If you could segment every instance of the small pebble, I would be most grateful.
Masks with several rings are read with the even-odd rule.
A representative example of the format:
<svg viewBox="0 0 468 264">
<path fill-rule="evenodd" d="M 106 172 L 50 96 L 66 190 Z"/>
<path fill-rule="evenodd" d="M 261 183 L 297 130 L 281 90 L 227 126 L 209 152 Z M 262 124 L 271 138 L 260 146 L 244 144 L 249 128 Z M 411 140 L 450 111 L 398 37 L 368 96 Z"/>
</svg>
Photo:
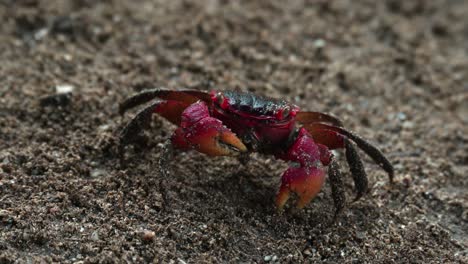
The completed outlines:
<svg viewBox="0 0 468 264">
<path fill-rule="evenodd" d="M 98 241 L 99 239 L 99 235 L 97 231 L 94 231 L 91 235 L 91 239 L 94 241 Z"/>
<path fill-rule="evenodd" d="M 49 213 L 54 214 L 60 211 L 60 208 L 56 206 L 53 207 L 49 209 Z"/>
<path fill-rule="evenodd" d="M 357 232 L 356 233 L 356 237 L 361 240 L 365 239 L 366 235 L 365 236 L 365 232 L 361 232 L 359 231 Z"/>
<path fill-rule="evenodd" d="M 409 121 L 404 121 L 402 125 L 404 127 L 402 128 L 410 129 L 414 127 L 414 123 Z"/>
<path fill-rule="evenodd" d="M 326 44 L 325 40 L 321 39 L 318 39 L 314 41 L 314 46 L 317 48 L 323 48 Z"/>
<path fill-rule="evenodd" d="M 110 125 L 106 124 L 100 126 L 99 125 L 98 130 L 103 131 L 105 131 L 109 129 L 110 127 Z"/>
<path fill-rule="evenodd" d="M 43 39 L 43 38 L 47 36 L 49 32 L 47 28 L 43 28 L 39 30 L 34 34 L 34 38 L 37 40 Z"/>
<path fill-rule="evenodd" d="M 402 121 L 406 120 L 406 114 L 402 112 L 399 112 L 397 115 L 398 119 Z"/>
<path fill-rule="evenodd" d="M 107 172 L 105 170 L 101 169 L 96 169 L 92 170 L 90 174 L 92 178 L 93 177 L 94 178 L 95 177 L 99 177 L 105 175 Z"/>
<path fill-rule="evenodd" d="M 462 213 L 461 217 L 464 221 L 468 222 L 468 210 L 466 210 Z"/>
<path fill-rule="evenodd" d="M 74 58 L 69 54 L 66 54 L 63 56 L 66 61 L 70 61 Z M 71 86 L 72 88 L 73 91 L 73 86 Z"/>
<path fill-rule="evenodd" d="M 44 96 L 39 101 L 41 106 L 45 107 L 46 106 L 63 107 L 69 105 L 71 101 L 71 93 L 56 93 L 56 94 Z"/>
<path fill-rule="evenodd" d="M 66 84 L 62 85 L 58 85 L 55 87 L 57 95 L 58 94 L 64 94 L 73 92 L 74 88 L 74 86 Z"/>
<path fill-rule="evenodd" d="M 153 240 L 155 236 L 155 232 L 153 231 L 147 230 L 143 230 L 142 235 L 142 240 L 146 241 L 147 242 L 148 242 Z"/>
</svg>

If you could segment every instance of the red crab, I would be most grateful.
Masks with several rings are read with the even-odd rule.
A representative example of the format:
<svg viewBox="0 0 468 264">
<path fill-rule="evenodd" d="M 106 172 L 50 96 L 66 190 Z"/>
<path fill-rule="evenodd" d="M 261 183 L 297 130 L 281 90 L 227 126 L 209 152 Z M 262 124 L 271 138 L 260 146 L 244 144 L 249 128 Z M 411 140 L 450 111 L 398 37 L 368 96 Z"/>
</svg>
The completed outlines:
<svg viewBox="0 0 468 264">
<path fill-rule="evenodd" d="M 140 130 L 148 124 L 153 113 L 157 113 L 178 126 L 170 140 L 172 147 L 184 151 L 193 149 L 211 156 L 233 156 L 254 151 L 273 155 L 277 158 L 291 162 L 291 166 L 282 174 L 281 186 L 276 198 L 276 205 L 281 211 L 292 192 L 298 195 L 297 207 L 302 208 L 312 200 L 320 190 L 324 182 L 327 168 L 337 214 L 345 205 L 343 185 L 339 169 L 330 150 L 345 148 L 345 154 L 355 184 L 358 200 L 368 190 L 368 180 L 362 163 L 354 146 L 354 143 L 365 152 L 388 173 L 391 181 L 394 173 L 392 165 L 376 147 L 355 134 L 343 128 L 341 122 L 333 116 L 319 112 L 303 112 L 295 105 L 282 100 L 268 98 L 248 93 L 229 91 L 218 91 L 204 92 L 196 90 L 179 90 L 153 89 L 140 92 L 124 101 L 120 107 L 120 114 L 133 107 L 157 99 L 150 103 L 137 114 L 124 129 L 121 134 L 121 143 L 124 145 L 134 140 Z M 163 177 L 167 176 L 165 166 L 171 152 L 167 150 L 162 156 L 161 173 Z"/>
</svg>

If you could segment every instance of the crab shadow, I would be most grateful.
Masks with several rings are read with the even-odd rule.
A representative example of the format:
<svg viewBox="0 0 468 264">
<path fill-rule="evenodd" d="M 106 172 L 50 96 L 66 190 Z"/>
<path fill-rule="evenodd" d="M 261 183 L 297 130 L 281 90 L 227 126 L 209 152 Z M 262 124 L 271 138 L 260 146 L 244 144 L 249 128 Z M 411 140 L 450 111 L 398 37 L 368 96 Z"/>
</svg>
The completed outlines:
<svg viewBox="0 0 468 264">
<path fill-rule="evenodd" d="M 295 197 L 291 198 L 285 211 L 278 213 L 274 202 L 279 185 L 282 168 L 276 169 L 277 166 L 259 165 L 249 165 L 243 166 L 235 161 L 228 161 L 227 165 L 223 160 L 219 165 L 219 159 L 214 160 L 208 160 L 197 155 L 192 157 L 197 164 L 199 158 L 201 162 L 207 162 L 206 169 L 202 169 L 185 176 L 181 176 L 182 171 L 173 171 L 174 175 L 180 175 L 173 178 L 168 183 L 172 192 L 171 197 L 177 200 L 179 210 L 193 210 L 198 213 L 212 212 L 217 218 L 236 217 L 248 222 L 254 219 L 263 221 L 265 225 L 274 227 L 276 229 L 283 225 L 303 225 L 310 228 L 324 223 L 333 221 L 333 205 L 328 193 L 323 192 L 314 199 L 305 209 L 299 210 L 293 207 Z M 211 164 L 217 164 L 221 169 L 212 170 Z"/>
<path fill-rule="evenodd" d="M 270 159 L 261 155 L 253 155 L 248 163 L 244 165 L 234 158 L 224 157 L 210 157 L 194 152 L 177 154 L 173 159 L 169 167 L 169 177 L 165 179 L 164 190 L 158 190 L 159 175 L 158 170 L 159 149 L 155 145 L 144 142 L 146 147 L 136 146 L 134 150 L 127 150 L 127 157 L 120 168 L 127 171 L 126 183 L 128 188 L 137 187 L 140 180 L 147 182 L 146 189 L 151 196 L 164 192 L 168 194 L 169 215 L 178 212 L 186 212 L 201 215 L 205 218 L 212 218 L 223 221 L 234 217 L 245 222 L 259 221 L 273 230 L 281 230 L 283 225 L 285 231 L 291 228 L 291 225 L 312 228 L 318 225 L 333 221 L 333 203 L 329 196 L 329 187 L 325 186 L 319 195 L 305 208 L 301 210 L 294 208 L 295 196 L 291 198 L 283 212 L 278 212 L 275 206 L 275 199 L 280 183 L 280 176 L 287 166 L 285 162 Z M 115 154 L 105 157 L 108 163 L 122 162 L 119 155 Z M 142 178 L 135 178 L 134 174 L 138 171 Z"/>
</svg>

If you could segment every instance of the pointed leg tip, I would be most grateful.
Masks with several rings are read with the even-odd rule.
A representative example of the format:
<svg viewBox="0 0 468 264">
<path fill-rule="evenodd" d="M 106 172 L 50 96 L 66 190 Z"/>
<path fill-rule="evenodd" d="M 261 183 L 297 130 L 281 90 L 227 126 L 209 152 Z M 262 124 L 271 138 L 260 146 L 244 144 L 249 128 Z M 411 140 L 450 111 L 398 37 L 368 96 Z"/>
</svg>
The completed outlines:
<svg viewBox="0 0 468 264">
<path fill-rule="evenodd" d="M 355 203 L 356 202 L 362 198 L 364 194 L 362 193 L 357 194 L 356 196 L 351 203 Z"/>
<path fill-rule="evenodd" d="M 276 213 L 280 215 L 282 215 L 284 212 L 284 208 L 282 207 L 278 207 L 277 205 L 276 209 Z"/>
<path fill-rule="evenodd" d="M 356 194 L 356 195 L 352 202 L 353 203 L 357 202 L 359 200 L 369 192 L 369 187 L 368 189 L 367 187 L 363 189 L 358 191 Z"/>
<path fill-rule="evenodd" d="M 395 174 L 393 170 L 392 171 L 388 173 L 389 177 L 389 181 L 392 186 L 395 182 L 394 178 Z"/>
<path fill-rule="evenodd" d="M 336 222 L 341 213 L 341 210 L 336 210 L 334 213 L 333 218 L 332 222 L 333 221 L 334 224 Z"/>
<path fill-rule="evenodd" d="M 285 188 L 281 188 L 277 195 L 275 203 L 276 205 L 277 211 L 280 212 L 284 211 L 284 207 L 290 195 L 290 191 L 289 190 Z"/>
<path fill-rule="evenodd" d="M 301 210 L 311 201 L 304 202 L 300 200 L 296 203 L 296 206 L 295 206 L 297 210 Z"/>
<path fill-rule="evenodd" d="M 341 216 L 342 215 L 344 210 L 343 211 L 344 207 L 341 208 L 336 208 L 336 209 L 333 216 L 332 223 L 333 224 L 335 224 Z"/>
<path fill-rule="evenodd" d="M 126 110 L 127 109 L 124 109 L 121 105 L 118 110 L 119 115 L 122 116 L 125 114 Z"/>
</svg>

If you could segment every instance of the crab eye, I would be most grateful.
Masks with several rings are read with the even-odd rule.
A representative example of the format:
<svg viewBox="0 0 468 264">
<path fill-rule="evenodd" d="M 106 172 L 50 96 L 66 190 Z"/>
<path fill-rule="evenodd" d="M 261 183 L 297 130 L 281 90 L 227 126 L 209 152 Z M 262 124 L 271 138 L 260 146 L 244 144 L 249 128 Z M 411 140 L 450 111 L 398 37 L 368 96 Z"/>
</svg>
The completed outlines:
<svg viewBox="0 0 468 264">
<path fill-rule="evenodd" d="M 223 95 L 220 93 L 219 92 L 216 96 L 216 100 L 219 105 L 222 105 L 225 99 Z"/>
<path fill-rule="evenodd" d="M 277 120 L 281 120 L 285 119 L 289 116 L 290 112 L 290 108 L 288 107 L 289 108 L 284 108 L 279 110 L 276 114 L 276 116 Z"/>
<path fill-rule="evenodd" d="M 229 100 L 221 93 L 217 93 L 215 99 L 219 106 L 223 109 L 227 109 L 229 106 Z"/>
<path fill-rule="evenodd" d="M 284 110 L 283 108 L 282 114 L 282 118 L 284 119 L 288 117 L 290 113 L 290 109 L 289 108 L 285 108 Z"/>
</svg>

